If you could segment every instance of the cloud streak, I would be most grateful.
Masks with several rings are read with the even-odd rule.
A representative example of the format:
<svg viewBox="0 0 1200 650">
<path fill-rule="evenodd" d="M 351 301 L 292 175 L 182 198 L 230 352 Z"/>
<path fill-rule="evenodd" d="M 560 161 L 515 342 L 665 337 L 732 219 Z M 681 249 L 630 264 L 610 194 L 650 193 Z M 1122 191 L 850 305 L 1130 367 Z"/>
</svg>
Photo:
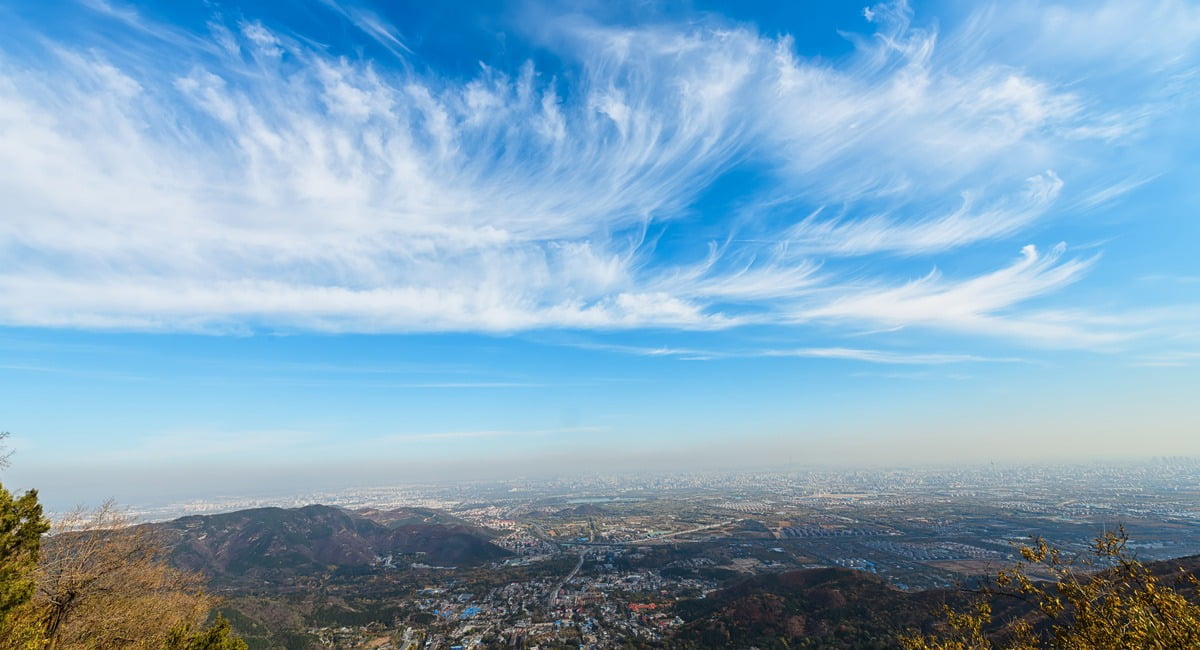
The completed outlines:
<svg viewBox="0 0 1200 650">
<path fill-rule="evenodd" d="M 1096 110 L 1082 91 L 995 60 L 966 64 L 902 4 L 871 8 L 874 29 L 843 62 L 813 61 L 795 55 L 792 41 L 718 23 L 620 28 L 569 18 L 550 21 L 545 39 L 565 71 L 560 78 L 526 63 L 508 71 L 482 64 L 479 75 L 466 80 L 339 57 L 261 23 L 214 24 L 206 37 L 171 39 L 182 52 L 163 58 L 127 51 L 50 46 L 42 62 L 0 57 L 0 166 L 12 172 L 0 179 L 4 203 L 0 234 L 0 324 L 23 326 L 217 332 L 256 329 L 368 332 L 582 330 L 649 328 L 707 330 L 766 324 L 799 327 L 818 321 L 921 327 L 1049 341 L 1111 341 L 1114 333 L 1087 331 L 1023 309 L 1023 303 L 1076 283 L 1096 261 L 1028 247 L 1015 265 L 951 281 L 937 272 L 910 281 L 881 266 L 849 274 L 838 259 L 934 255 L 1020 235 L 1056 207 L 1074 144 L 1135 131 L 1140 123 L 1121 124 L 1122 112 Z M 759 170 L 761 186 L 737 215 L 698 202 L 708 185 L 747 164 Z M 378 14 L 326 0 L 325 5 L 402 58 L 418 56 Z M 660 236 L 694 224 L 717 225 L 716 242 L 666 254 Z M 99 2 L 95 7 L 132 25 L 129 38 L 151 39 L 137 15 Z"/>
<path fill-rule="evenodd" d="M 1009 266 L 986 274 L 960 281 L 946 281 L 936 269 L 923 277 L 901 285 L 873 289 L 869 288 L 837 298 L 824 305 L 796 313 L 799 319 L 865 320 L 899 326 L 927 326 L 965 332 L 980 332 L 1061 342 L 1073 340 L 1078 344 L 1112 343 L 1121 337 L 1116 333 L 1089 332 L 1061 319 L 1036 314 L 1008 315 L 1008 310 L 1029 299 L 1055 290 L 1078 280 L 1097 258 L 1061 260 L 1066 248 L 1061 243 L 1044 256 L 1032 245 L 1024 247 L 1018 260 Z"/>
<path fill-rule="evenodd" d="M 574 347 L 648 357 L 660 357 L 687 360 L 710 360 L 752 358 L 801 358 L 843 360 L 890 365 L 938 365 L 968 363 L 1027 363 L 1024 359 L 991 357 L 969 354 L 947 353 L 933 353 L 842 347 L 751 348 L 725 350 L 659 346 L 644 346 L 590 343 L 573 343 Z"/>
</svg>

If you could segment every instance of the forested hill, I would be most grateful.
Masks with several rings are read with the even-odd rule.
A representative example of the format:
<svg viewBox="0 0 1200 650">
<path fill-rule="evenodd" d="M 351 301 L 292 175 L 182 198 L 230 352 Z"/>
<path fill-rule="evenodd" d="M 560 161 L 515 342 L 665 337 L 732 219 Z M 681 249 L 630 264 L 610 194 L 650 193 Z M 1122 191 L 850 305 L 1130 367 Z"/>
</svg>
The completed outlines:
<svg viewBox="0 0 1200 650">
<path fill-rule="evenodd" d="M 699 648 L 724 647 L 746 647 L 763 644 L 771 648 L 782 640 L 793 642 L 803 640 L 812 647 L 894 648 L 896 631 L 920 627 L 941 619 L 939 609 L 943 603 L 960 604 L 963 597 L 951 591 L 902 592 L 871 574 L 840 568 L 793 571 L 749 577 L 703 599 L 680 602 L 675 611 L 687 622 L 675 635 L 680 645 Z"/>
<path fill-rule="evenodd" d="M 946 589 L 906 592 L 898 590 L 872 574 L 838 567 L 758 575 L 742 579 L 706 597 L 678 603 L 675 611 L 685 622 L 669 644 L 673 647 L 692 648 L 806 647 L 811 648 L 895 648 L 897 634 L 908 631 L 929 631 L 945 623 L 944 607 L 964 608 L 974 596 L 967 591 Z M 1146 564 L 1147 568 L 1165 584 L 1195 596 L 1195 587 L 1181 578 L 1200 572 L 1200 555 Z M 995 626 L 1033 613 L 1033 605 L 1018 599 L 992 599 Z"/>
<path fill-rule="evenodd" d="M 184 569 L 200 571 L 214 578 L 262 578 L 309 574 L 336 568 L 341 569 L 365 566 L 391 555 L 398 566 L 408 561 L 443 566 L 473 566 L 509 556 L 507 551 L 489 543 L 490 533 L 460 520 L 421 517 L 411 511 L 375 511 L 364 514 L 329 506 L 312 505 L 294 509 L 260 508 L 213 515 L 190 516 L 154 525 L 166 534 L 173 564 Z"/>
</svg>

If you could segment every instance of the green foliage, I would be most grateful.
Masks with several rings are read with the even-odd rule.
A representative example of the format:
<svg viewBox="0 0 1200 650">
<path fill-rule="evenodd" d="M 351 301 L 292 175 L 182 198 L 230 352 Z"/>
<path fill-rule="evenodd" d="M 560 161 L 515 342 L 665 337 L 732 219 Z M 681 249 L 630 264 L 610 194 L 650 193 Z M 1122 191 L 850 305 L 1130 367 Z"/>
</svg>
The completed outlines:
<svg viewBox="0 0 1200 650">
<path fill-rule="evenodd" d="M 1015 597 L 1030 603 L 1041 620 L 1015 620 L 998 633 L 985 633 L 992 621 L 991 607 L 986 600 L 977 602 L 973 612 L 947 612 L 946 630 L 942 635 L 906 637 L 902 645 L 909 650 L 987 650 L 998 648 L 1017 650 L 1052 648 L 1063 650 L 1173 648 L 1200 648 L 1200 604 L 1188 600 L 1185 595 L 1161 580 L 1126 552 L 1127 536 L 1124 530 L 1099 537 L 1092 546 L 1090 559 L 1069 558 L 1040 538 L 1035 538 L 1032 545 L 1020 549 L 1023 560 L 1012 568 L 1000 571 L 994 579 L 995 587 L 985 593 L 994 600 L 996 596 Z M 1184 575 L 1182 580 L 1196 589 L 1200 584 L 1195 575 Z M 1050 581 L 1037 580 L 1030 576 L 1031 569 L 1038 574 L 1052 576 Z"/>
<path fill-rule="evenodd" d="M 218 615 L 214 623 L 205 629 L 194 631 L 187 627 L 177 628 L 171 631 L 162 650 L 249 650 L 246 642 L 233 635 L 229 622 L 222 616 Z"/>
<path fill-rule="evenodd" d="M 36 567 L 42 535 L 49 530 L 49 522 L 43 517 L 42 508 L 37 499 L 37 492 L 32 490 L 19 497 L 15 497 L 0 484 L 0 628 L 13 612 L 30 601 L 36 589 L 33 573 Z"/>
<path fill-rule="evenodd" d="M 82 512 L 60 524 L 58 533 L 42 541 L 51 528 L 33 489 L 17 498 L 0 484 L 0 650 L 54 650 L 58 648 L 162 648 L 166 650 L 248 650 L 246 643 L 232 634 L 229 622 L 219 617 L 210 627 L 194 632 L 189 625 L 168 630 L 172 620 L 197 620 L 214 602 L 196 589 L 201 577 L 176 571 L 160 559 L 165 552 L 155 537 L 114 512 L 108 503 L 89 520 Z M 8 455 L 0 444 L 0 465 L 6 466 Z M 8 436 L 0 431 L 0 443 Z"/>
</svg>

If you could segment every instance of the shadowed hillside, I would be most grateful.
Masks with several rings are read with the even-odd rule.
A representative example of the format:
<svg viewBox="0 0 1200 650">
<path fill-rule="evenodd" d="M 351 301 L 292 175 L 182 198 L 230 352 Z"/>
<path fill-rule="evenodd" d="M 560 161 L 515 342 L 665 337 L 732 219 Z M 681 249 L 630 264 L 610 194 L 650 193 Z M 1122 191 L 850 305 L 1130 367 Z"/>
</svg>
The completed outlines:
<svg viewBox="0 0 1200 650">
<path fill-rule="evenodd" d="M 687 623 L 675 636 L 678 643 L 694 647 L 777 647 L 783 641 L 793 644 L 803 641 L 806 647 L 845 647 L 876 648 L 895 647 L 895 631 L 936 620 L 941 603 L 962 600 L 956 593 L 943 591 L 910 593 L 899 591 L 873 575 L 847 569 L 830 568 L 795 571 L 756 576 L 742 580 L 704 599 L 681 602 L 676 610 Z"/>
<path fill-rule="evenodd" d="M 242 578 L 312 574 L 334 568 L 362 567 L 391 554 L 399 567 L 404 561 L 447 566 L 473 566 L 508 556 L 508 552 L 489 543 L 490 536 L 480 529 L 466 524 L 434 518 L 428 523 L 398 516 L 387 526 L 360 514 L 331 506 L 312 505 L 294 509 L 261 508 L 214 515 L 190 516 L 154 526 L 162 528 L 172 539 L 172 562 L 182 568 L 201 571 L 215 578 L 231 576 Z"/>
<path fill-rule="evenodd" d="M 679 602 L 675 610 L 686 622 L 669 642 L 671 647 L 710 648 L 896 648 L 898 635 L 907 631 L 928 631 L 942 625 L 945 618 L 944 607 L 963 608 L 975 594 L 960 590 L 900 591 L 872 574 L 841 568 L 823 568 L 762 575 L 742 579 L 702 599 Z M 1195 587 L 1180 579 L 1183 575 L 1200 573 L 1200 555 L 1146 564 L 1147 569 L 1166 584 L 1195 599 Z M 1014 598 L 993 600 L 994 616 L 989 632 L 997 633 L 1010 621 L 1025 618 L 1042 631 L 1033 603 Z"/>
</svg>

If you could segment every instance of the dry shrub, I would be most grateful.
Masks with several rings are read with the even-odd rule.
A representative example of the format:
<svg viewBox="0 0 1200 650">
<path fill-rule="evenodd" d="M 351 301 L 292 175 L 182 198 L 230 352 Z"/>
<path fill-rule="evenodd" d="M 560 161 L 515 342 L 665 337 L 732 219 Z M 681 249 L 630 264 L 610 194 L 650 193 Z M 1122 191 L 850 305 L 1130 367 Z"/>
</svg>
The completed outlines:
<svg viewBox="0 0 1200 650">
<path fill-rule="evenodd" d="M 136 522 L 109 502 L 94 511 L 78 510 L 55 525 L 54 534 L 44 542 L 35 576 L 37 591 L 32 603 L 34 617 L 38 620 L 49 649 L 162 648 L 172 628 L 196 626 L 212 608 L 215 600 L 203 592 L 204 580 L 200 575 L 173 569 L 167 562 L 168 545 L 159 530 Z"/>
</svg>

